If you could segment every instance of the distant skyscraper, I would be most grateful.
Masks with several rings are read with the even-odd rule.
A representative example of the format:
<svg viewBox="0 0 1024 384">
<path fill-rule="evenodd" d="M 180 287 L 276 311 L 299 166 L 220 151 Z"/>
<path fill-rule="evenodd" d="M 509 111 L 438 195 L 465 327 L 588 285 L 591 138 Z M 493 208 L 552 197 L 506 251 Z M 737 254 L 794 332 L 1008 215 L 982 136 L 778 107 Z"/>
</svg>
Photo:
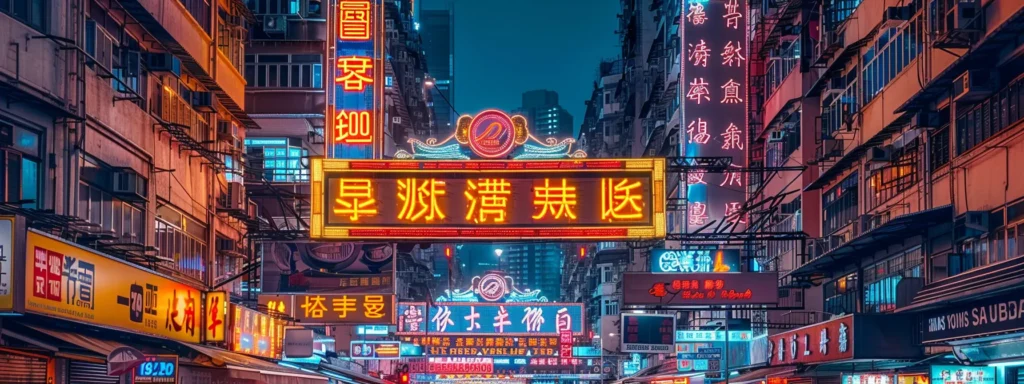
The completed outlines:
<svg viewBox="0 0 1024 384">
<path fill-rule="evenodd" d="M 557 92 L 546 90 L 534 90 L 522 93 L 522 107 L 515 112 L 523 115 L 528 121 L 531 132 L 538 137 L 548 137 L 569 138 L 574 137 L 573 117 L 569 112 L 560 106 Z"/>
<path fill-rule="evenodd" d="M 458 117 L 452 108 L 456 101 L 455 94 L 454 55 L 455 51 L 454 40 L 454 11 L 450 2 L 447 9 L 421 9 L 420 14 L 420 31 L 426 56 L 428 74 L 434 79 L 434 86 L 430 87 L 433 104 L 432 108 L 437 128 L 434 134 L 438 137 L 444 137 L 451 134 L 455 126 Z"/>
<path fill-rule="evenodd" d="M 527 243 L 523 244 L 511 244 L 504 247 L 503 258 L 507 258 L 507 273 L 514 278 L 518 287 L 534 290 L 540 290 L 542 295 L 547 296 L 549 300 L 556 301 L 560 298 L 561 287 L 561 276 L 563 252 L 559 244 L 555 243 Z"/>
</svg>

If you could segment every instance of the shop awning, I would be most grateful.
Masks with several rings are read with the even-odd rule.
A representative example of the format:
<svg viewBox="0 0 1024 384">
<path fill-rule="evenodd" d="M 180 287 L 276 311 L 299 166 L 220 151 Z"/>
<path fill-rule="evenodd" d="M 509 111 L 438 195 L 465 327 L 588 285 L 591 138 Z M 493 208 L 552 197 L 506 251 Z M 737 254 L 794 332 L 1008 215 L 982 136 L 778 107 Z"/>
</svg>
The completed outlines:
<svg viewBox="0 0 1024 384">
<path fill-rule="evenodd" d="M 320 371 L 342 382 L 352 384 L 384 384 L 383 380 L 363 374 L 342 369 L 328 365 L 322 364 L 320 367 Z"/>
<path fill-rule="evenodd" d="M 1015 258 L 967 271 L 956 275 L 952 278 L 943 279 L 927 285 L 915 295 L 910 305 L 897 309 L 898 312 L 913 312 L 931 309 L 940 306 L 978 300 L 997 295 L 1020 288 L 1024 281 L 1024 258 Z"/>
<path fill-rule="evenodd" d="M 865 250 L 876 249 L 924 232 L 937 223 L 950 221 L 954 208 L 950 205 L 924 210 L 899 216 L 890 220 L 884 224 L 868 231 L 840 246 L 827 252 L 793 270 L 790 275 L 804 275 L 827 270 L 836 263 L 841 261 L 853 255 L 861 255 Z"/>
<path fill-rule="evenodd" d="M 793 366 L 784 366 L 782 367 L 763 367 L 754 369 L 736 376 L 731 376 L 729 382 L 732 384 L 742 384 L 758 382 L 765 380 L 770 377 L 787 377 L 797 372 L 798 368 Z"/>
<path fill-rule="evenodd" d="M 226 368 L 231 372 L 231 377 L 235 377 L 248 379 L 258 374 L 260 380 L 270 384 L 305 384 L 324 383 L 328 381 L 327 377 L 279 365 L 275 363 L 244 355 L 210 347 L 192 344 L 180 343 L 183 345 L 194 350 L 199 353 L 212 359 L 212 365 Z M 198 358 L 192 361 L 197 362 Z"/>
</svg>

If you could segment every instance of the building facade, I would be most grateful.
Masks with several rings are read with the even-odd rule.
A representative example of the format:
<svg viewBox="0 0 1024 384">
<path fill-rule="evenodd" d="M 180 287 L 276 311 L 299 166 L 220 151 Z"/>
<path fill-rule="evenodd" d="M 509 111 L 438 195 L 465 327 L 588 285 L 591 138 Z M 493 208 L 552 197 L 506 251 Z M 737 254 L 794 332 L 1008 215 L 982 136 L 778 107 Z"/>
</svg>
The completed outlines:
<svg viewBox="0 0 1024 384">
<path fill-rule="evenodd" d="M 535 90 L 522 93 L 522 105 L 512 113 L 523 115 L 527 120 L 531 132 L 538 137 L 549 137 L 562 138 L 573 137 L 574 130 L 573 117 L 569 112 L 560 106 L 557 92 L 546 90 Z"/>
<path fill-rule="evenodd" d="M 451 2 L 443 9 L 421 9 L 418 20 L 423 41 L 423 50 L 426 55 L 427 67 L 427 72 L 433 82 L 429 87 L 431 96 L 435 130 L 430 133 L 432 137 L 443 138 L 453 134 L 458 116 L 456 111 L 455 76 L 455 23 L 454 6 Z"/>
<path fill-rule="evenodd" d="M 531 290 L 540 290 L 542 296 L 546 296 L 550 301 L 555 301 L 561 295 L 561 275 L 564 251 L 558 243 L 523 243 L 521 244 L 511 244 L 505 247 L 501 257 L 502 269 L 506 271 L 508 275 L 514 278 L 518 287 Z"/>
</svg>

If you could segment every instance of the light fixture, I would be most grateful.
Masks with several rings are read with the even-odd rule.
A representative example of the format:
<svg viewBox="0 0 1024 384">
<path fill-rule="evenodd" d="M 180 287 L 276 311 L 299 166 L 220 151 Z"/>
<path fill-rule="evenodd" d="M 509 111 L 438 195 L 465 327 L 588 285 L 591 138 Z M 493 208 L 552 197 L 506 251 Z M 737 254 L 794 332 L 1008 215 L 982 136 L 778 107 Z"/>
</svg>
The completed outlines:
<svg viewBox="0 0 1024 384">
<path fill-rule="evenodd" d="M 499 258 L 501 257 L 503 253 L 503 249 L 502 249 L 499 248 L 494 250 L 495 255 Z"/>
</svg>

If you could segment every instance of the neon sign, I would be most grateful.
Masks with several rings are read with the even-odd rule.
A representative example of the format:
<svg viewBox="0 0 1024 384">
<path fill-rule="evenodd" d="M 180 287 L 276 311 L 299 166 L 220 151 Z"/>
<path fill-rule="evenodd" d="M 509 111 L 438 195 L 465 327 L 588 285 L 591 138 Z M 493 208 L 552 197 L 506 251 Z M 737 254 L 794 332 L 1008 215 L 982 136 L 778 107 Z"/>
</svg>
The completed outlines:
<svg viewBox="0 0 1024 384">
<path fill-rule="evenodd" d="M 511 116 L 499 110 L 486 110 L 474 116 L 466 115 L 460 117 L 455 131 L 451 136 L 442 139 L 432 138 L 426 140 L 410 139 L 411 151 L 399 150 L 395 155 L 396 159 L 467 160 L 472 158 L 530 160 L 547 159 L 586 158 L 587 154 L 580 149 L 573 150 L 574 139 L 538 138 L 530 133 L 526 118 L 520 115 Z"/>
<path fill-rule="evenodd" d="M 651 271 L 658 273 L 709 273 L 740 272 L 739 250 L 719 250 L 699 249 L 681 250 L 653 249 L 651 253 Z"/>
<path fill-rule="evenodd" d="M 486 240 L 517 239 L 646 239 L 663 237 L 665 232 L 664 159 L 512 161 L 418 161 L 400 160 L 378 161 L 350 161 L 330 159 L 312 159 L 312 195 L 321 197 L 313 199 L 310 237 L 315 239 L 354 240 L 381 239 L 463 239 Z"/>
<path fill-rule="evenodd" d="M 471 288 L 467 290 L 461 290 L 457 289 L 451 292 L 445 290 L 445 295 L 438 297 L 436 301 L 441 302 L 449 301 L 454 302 L 548 302 L 548 298 L 540 295 L 540 290 L 522 290 L 517 287 L 513 278 L 499 271 L 493 271 L 480 276 L 474 276 L 471 280 Z"/>
<path fill-rule="evenodd" d="M 690 156 L 712 156 L 731 157 L 733 166 L 742 167 L 746 165 L 747 103 L 747 88 L 748 76 L 746 71 L 747 31 L 743 27 L 747 3 L 737 0 L 687 0 L 682 2 L 682 63 L 682 118 L 685 128 L 680 141 L 686 145 L 685 152 Z M 720 174 L 708 175 L 700 171 L 689 173 L 686 179 L 688 203 L 684 230 L 693 231 L 705 226 L 725 223 L 735 226 L 746 224 L 742 204 L 746 199 L 743 173 L 737 170 Z"/>
<path fill-rule="evenodd" d="M 325 137 L 329 156 L 339 158 L 372 158 L 381 156 L 382 147 L 379 140 L 381 115 L 383 100 L 383 49 L 380 45 L 383 28 L 383 16 L 380 0 L 337 0 L 336 6 L 331 14 L 328 41 L 332 71 L 329 79 Z"/>
<path fill-rule="evenodd" d="M 473 335 L 484 334 L 513 336 L 518 335 L 528 336 L 557 335 L 563 330 L 571 331 L 575 336 L 583 333 L 583 304 L 572 303 L 488 303 L 440 302 L 429 308 L 426 303 L 398 303 L 398 335 L 426 335 L 430 336 L 451 335 Z"/>
</svg>

